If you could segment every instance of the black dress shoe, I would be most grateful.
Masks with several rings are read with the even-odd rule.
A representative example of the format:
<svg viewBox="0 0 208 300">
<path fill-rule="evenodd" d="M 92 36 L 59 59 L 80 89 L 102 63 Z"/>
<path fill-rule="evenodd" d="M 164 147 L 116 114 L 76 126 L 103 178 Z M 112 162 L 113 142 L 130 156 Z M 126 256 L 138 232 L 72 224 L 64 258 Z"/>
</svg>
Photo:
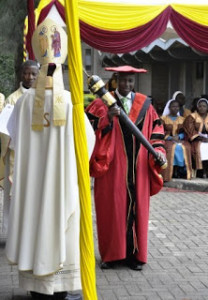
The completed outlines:
<svg viewBox="0 0 208 300">
<path fill-rule="evenodd" d="M 38 300 L 51 300 L 53 299 L 53 295 L 49 295 L 36 292 L 31 291 L 30 293 L 33 299 Z"/>
<path fill-rule="evenodd" d="M 127 259 L 127 266 L 131 269 L 137 271 L 141 271 L 143 267 L 142 268 L 143 263 L 138 261 L 134 258 L 132 259 Z"/>
<path fill-rule="evenodd" d="M 100 267 L 102 269 L 111 269 L 113 266 L 112 262 L 101 262 Z"/>
</svg>

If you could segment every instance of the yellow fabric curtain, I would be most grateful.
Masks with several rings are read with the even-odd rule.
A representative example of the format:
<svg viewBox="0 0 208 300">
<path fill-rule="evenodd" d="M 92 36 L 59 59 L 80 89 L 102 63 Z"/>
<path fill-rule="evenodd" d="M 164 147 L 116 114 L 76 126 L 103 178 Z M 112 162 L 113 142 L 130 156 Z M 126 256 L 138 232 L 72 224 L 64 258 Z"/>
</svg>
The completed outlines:
<svg viewBox="0 0 208 300">
<path fill-rule="evenodd" d="M 27 57 L 26 41 L 26 37 L 28 30 L 28 16 L 26 16 L 24 23 L 23 38 L 23 61 L 26 61 Z"/>
<path fill-rule="evenodd" d="M 80 223 L 80 242 L 81 264 L 81 272 L 83 295 L 85 300 L 97 300 L 96 288 L 95 267 L 92 220 L 91 205 L 91 194 L 90 187 L 89 164 L 86 135 L 85 132 L 83 95 L 83 83 L 82 64 L 81 47 L 77 0 L 65 0 L 66 18 L 68 33 L 68 63 L 70 83 L 70 87 L 73 105 L 73 115 L 74 137 L 75 141 L 78 176 L 80 199 L 81 214 Z"/>
<path fill-rule="evenodd" d="M 190 5 L 176 4 L 172 4 L 171 7 L 176 11 L 185 17 L 192 20 L 193 21 L 202 25 L 208 26 L 208 5 Z"/>
<path fill-rule="evenodd" d="M 38 12 L 39 15 L 41 11 L 41 10 L 48 5 L 51 1 L 52 0 L 40 0 L 40 1 L 37 8 Z M 58 2 L 62 4 L 64 7 L 64 0 L 58 0 Z"/>
<path fill-rule="evenodd" d="M 138 4 L 118 3 L 112 3 L 100 2 L 78 0 L 79 15 L 79 19 L 88 24 L 92 26 L 97 28 L 106 30 L 119 31 L 126 30 L 143 25 L 152 20 L 160 14 L 168 5 L 162 5 L 142 6 Z"/>
</svg>

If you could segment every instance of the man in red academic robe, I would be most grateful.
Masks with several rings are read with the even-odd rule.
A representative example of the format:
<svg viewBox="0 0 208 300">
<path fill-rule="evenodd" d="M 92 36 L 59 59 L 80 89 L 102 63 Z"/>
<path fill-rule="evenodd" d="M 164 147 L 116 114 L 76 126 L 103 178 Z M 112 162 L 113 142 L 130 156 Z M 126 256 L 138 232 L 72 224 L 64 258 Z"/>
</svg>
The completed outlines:
<svg viewBox="0 0 208 300">
<path fill-rule="evenodd" d="M 124 110 L 159 154 L 159 159 L 163 161 L 165 152 L 163 143 L 164 134 L 163 127 L 155 110 L 151 104 L 151 99 L 142 94 L 133 92 L 135 80 L 135 73 L 140 72 L 147 72 L 143 69 L 138 69 L 128 66 L 110 68 L 111 71 L 118 72 L 117 84 L 118 88 L 112 94 L 116 98 L 119 108 L 112 107 L 110 109 L 103 103 L 101 99 L 97 99 L 90 104 L 87 109 L 87 114 L 96 132 L 96 143 L 90 163 L 90 168 L 91 176 L 95 177 L 94 193 L 98 234 L 99 249 L 102 261 L 101 268 L 106 269 L 112 267 L 115 261 L 121 260 L 125 260 L 128 266 L 134 270 L 141 270 L 143 264 L 147 262 L 147 250 L 149 207 L 150 196 L 157 193 L 161 188 L 163 184 L 162 178 L 159 174 L 160 168 L 155 162 L 152 156 L 148 151 L 129 131 L 123 122 L 119 119 L 120 107 Z"/>
</svg>

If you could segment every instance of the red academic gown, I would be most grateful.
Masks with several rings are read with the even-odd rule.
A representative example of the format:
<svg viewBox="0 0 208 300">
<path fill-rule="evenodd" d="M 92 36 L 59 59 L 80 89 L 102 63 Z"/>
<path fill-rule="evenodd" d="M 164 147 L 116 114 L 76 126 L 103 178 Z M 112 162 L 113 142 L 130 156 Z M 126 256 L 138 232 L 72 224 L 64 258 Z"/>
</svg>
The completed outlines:
<svg viewBox="0 0 208 300">
<path fill-rule="evenodd" d="M 102 261 L 106 262 L 125 259 L 127 255 L 127 228 L 130 216 L 130 208 L 132 203 L 134 203 L 132 211 L 135 216 L 135 221 L 132 227 L 133 237 L 133 251 L 137 259 L 145 263 L 147 262 L 147 250 L 149 206 L 150 195 L 156 194 L 162 187 L 163 181 L 158 172 L 159 168 L 155 165 L 153 157 L 148 156 L 148 152 L 144 146 L 140 144 L 139 149 L 137 154 L 134 153 L 136 150 L 136 143 L 135 138 L 130 135 L 132 142 L 132 151 L 128 152 L 128 140 L 126 146 L 124 140 L 126 132 L 122 130 L 122 125 L 117 117 L 114 117 L 113 124 L 109 125 L 109 120 L 107 115 L 108 109 L 103 103 L 101 99 L 96 99 L 87 107 L 87 113 L 95 129 L 96 135 L 96 144 L 90 162 L 90 168 L 91 176 L 95 177 L 94 190 L 94 195 L 96 212 L 98 236 L 99 249 Z M 157 151 L 165 152 L 162 139 L 164 138 L 164 131 L 157 114 L 152 105 L 150 104 L 143 119 L 142 133 L 151 143 Z M 147 97 L 136 92 L 131 110 L 128 117 L 135 123 Z M 132 184 L 129 184 L 128 169 L 132 167 L 132 178 L 134 189 L 133 194 L 130 192 Z M 133 153 L 133 161 L 134 166 L 130 165 L 128 155 L 130 155 Z M 117 101 L 118 105 L 123 105 Z"/>
</svg>

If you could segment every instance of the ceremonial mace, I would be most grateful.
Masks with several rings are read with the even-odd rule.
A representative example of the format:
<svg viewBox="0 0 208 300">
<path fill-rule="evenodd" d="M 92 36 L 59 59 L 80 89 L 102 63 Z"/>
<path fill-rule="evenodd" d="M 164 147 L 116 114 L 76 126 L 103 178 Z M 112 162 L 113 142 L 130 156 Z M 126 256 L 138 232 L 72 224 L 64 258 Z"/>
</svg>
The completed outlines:
<svg viewBox="0 0 208 300">
<path fill-rule="evenodd" d="M 114 106 L 115 107 L 120 108 L 120 113 L 119 117 L 123 122 L 129 130 L 143 145 L 153 156 L 156 160 L 156 162 L 160 165 L 163 170 L 167 167 L 167 162 L 166 160 L 161 162 L 158 157 L 158 153 L 157 153 L 149 142 L 144 136 L 142 133 L 136 126 L 128 117 L 122 108 L 118 107 L 116 99 L 115 99 L 109 91 L 105 88 L 105 84 L 101 78 L 99 76 L 95 75 L 89 76 L 89 74 L 84 70 L 85 74 L 87 75 L 88 79 L 87 81 L 89 90 L 94 94 L 97 94 L 102 100 L 109 108 Z"/>
</svg>

